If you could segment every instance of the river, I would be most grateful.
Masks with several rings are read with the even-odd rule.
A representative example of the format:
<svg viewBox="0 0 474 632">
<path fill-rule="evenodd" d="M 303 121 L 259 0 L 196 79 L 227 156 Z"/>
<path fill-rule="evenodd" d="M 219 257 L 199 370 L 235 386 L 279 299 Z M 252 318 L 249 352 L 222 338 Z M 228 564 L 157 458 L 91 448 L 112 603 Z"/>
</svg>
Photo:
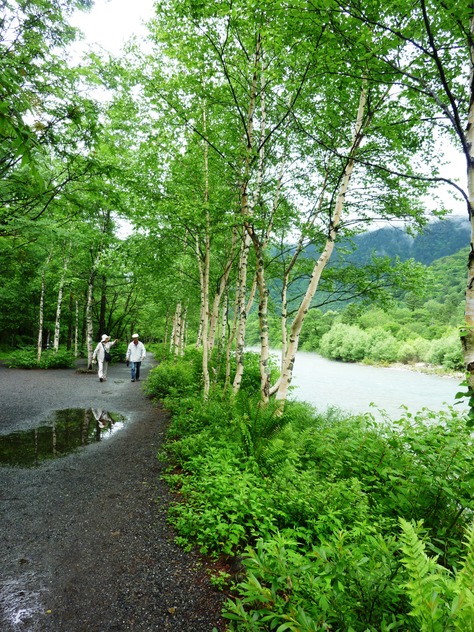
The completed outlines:
<svg viewBox="0 0 474 632">
<path fill-rule="evenodd" d="M 332 361 L 311 352 L 298 352 L 296 359 L 290 398 L 309 402 L 319 410 L 334 406 L 353 413 L 372 411 L 376 418 L 381 417 L 370 404 L 374 404 L 387 412 L 392 419 L 399 418 L 403 411 L 400 406 L 405 405 L 410 413 L 415 413 L 423 408 L 434 410 L 446 409 L 456 403 L 455 395 L 461 390 L 459 378 L 443 377 L 425 374 L 401 368 L 385 368 Z M 464 399 L 462 404 L 457 403 L 456 409 L 464 410 L 468 407 Z"/>
</svg>

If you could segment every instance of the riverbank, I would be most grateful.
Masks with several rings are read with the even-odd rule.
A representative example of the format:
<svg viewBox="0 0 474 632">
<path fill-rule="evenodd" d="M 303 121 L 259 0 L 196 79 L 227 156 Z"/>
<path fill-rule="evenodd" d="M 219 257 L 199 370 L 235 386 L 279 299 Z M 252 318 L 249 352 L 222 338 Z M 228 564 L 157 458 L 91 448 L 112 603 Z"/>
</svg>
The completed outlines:
<svg viewBox="0 0 474 632">
<path fill-rule="evenodd" d="M 387 368 L 401 370 L 411 371 L 424 374 L 461 380 L 465 377 L 463 373 L 459 371 L 450 371 L 439 365 L 432 365 L 420 362 L 421 363 L 407 364 L 402 363 L 380 364 L 361 363 L 362 365 L 369 366 L 373 366 L 381 368 Z"/>
</svg>

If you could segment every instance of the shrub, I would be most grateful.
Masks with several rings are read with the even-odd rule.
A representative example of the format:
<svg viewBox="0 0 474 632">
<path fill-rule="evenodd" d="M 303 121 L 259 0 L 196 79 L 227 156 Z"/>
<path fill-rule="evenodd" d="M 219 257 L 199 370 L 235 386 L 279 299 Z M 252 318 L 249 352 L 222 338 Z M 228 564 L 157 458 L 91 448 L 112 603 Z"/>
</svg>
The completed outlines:
<svg viewBox="0 0 474 632">
<path fill-rule="evenodd" d="M 43 369 L 60 368 L 70 368 L 75 366 L 75 359 L 73 353 L 64 349 L 60 349 L 56 352 L 51 349 L 46 350 L 42 352 L 41 359 L 39 364 L 37 358 L 37 349 L 34 347 L 28 347 L 12 353 L 9 360 L 8 365 L 11 368 L 19 368 L 28 369 L 39 368 Z"/>
<path fill-rule="evenodd" d="M 368 342 L 368 334 L 358 327 L 340 323 L 336 323 L 327 333 L 322 336 L 320 346 L 320 353 L 329 358 L 346 361 L 359 361 L 364 358 Z"/>
<path fill-rule="evenodd" d="M 403 363 L 422 362 L 427 361 L 427 358 L 430 347 L 430 342 L 422 338 L 418 337 L 403 343 L 402 343 L 398 350 L 397 359 L 398 361 Z"/>
<path fill-rule="evenodd" d="M 179 397 L 188 393 L 193 393 L 200 390 L 201 384 L 199 369 L 194 360 L 189 361 L 180 359 L 176 361 L 167 361 L 163 362 L 149 372 L 144 388 L 148 395 L 158 399 L 163 399 L 167 396 Z"/>
<path fill-rule="evenodd" d="M 57 352 L 50 350 L 44 351 L 41 356 L 41 359 L 39 364 L 39 368 L 70 368 L 75 366 L 75 359 L 73 353 L 69 351 L 59 349 Z"/>
<path fill-rule="evenodd" d="M 376 362 L 384 362 L 389 363 L 394 362 L 397 360 L 400 342 L 388 332 L 380 327 L 376 327 L 367 331 L 367 345 L 364 358 Z"/>
<path fill-rule="evenodd" d="M 456 332 L 447 337 L 432 341 L 430 349 L 427 358 L 429 363 L 441 365 L 448 370 L 463 370 L 463 364 L 462 348 L 460 340 L 459 334 Z"/>
<path fill-rule="evenodd" d="M 11 354 L 7 365 L 11 368 L 21 368 L 25 369 L 38 368 L 37 354 L 37 350 L 33 347 L 26 347 L 12 353 Z"/>
<path fill-rule="evenodd" d="M 464 530 L 474 511 L 473 438 L 463 415 L 450 411 L 407 413 L 385 425 L 376 422 L 369 414 L 346 418 L 334 410 L 320 415 L 298 402 L 287 402 L 281 418 L 271 406 L 263 409 L 246 390 L 235 399 L 214 389 L 206 402 L 197 396 L 199 370 L 187 359 L 158 367 L 155 392 L 165 393 L 173 414 L 165 452 L 173 468 L 166 478 L 180 494 L 168 512 L 181 544 L 189 548 L 195 543 L 204 554 L 242 557 L 246 576 L 236 587 L 237 600 L 227 603 L 225 616 L 230 620 L 230 630 L 313 632 L 317 630 L 388 631 L 419 632 L 418 622 L 410 615 L 408 571 L 401 562 L 398 540 L 399 518 L 408 521 L 423 519 L 426 545 L 439 556 L 439 565 L 454 570 L 462 560 Z M 346 337 L 357 328 L 342 327 Z"/>
<path fill-rule="evenodd" d="M 259 540 L 254 548 L 247 548 L 243 561 L 248 576 L 236 587 L 241 597 L 235 601 L 227 600 L 223 615 L 231 621 L 229 631 L 283 630 L 293 632 L 315 632 L 319 630 L 349 630 L 356 632 L 399 630 L 412 631 L 419 630 L 404 613 L 406 598 L 403 593 L 403 576 L 396 557 L 397 547 L 394 538 L 386 542 L 380 537 L 355 529 L 351 532 L 341 532 L 313 547 L 307 548 L 289 533 L 275 533 L 272 538 Z"/>
<path fill-rule="evenodd" d="M 266 491 L 263 479 L 250 466 L 242 467 L 241 462 L 225 447 L 220 449 L 208 446 L 204 454 L 197 455 L 187 461 L 187 470 L 193 473 L 194 477 L 169 475 L 167 481 L 178 485 L 185 502 L 176 503 L 170 508 L 169 517 L 179 534 L 181 543 L 189 546 L 195 541 L 202 553 L 234 554 L 245 542 L 265 534 L 272 527 L 274 510 L 272 498 Z"/>
</svg>

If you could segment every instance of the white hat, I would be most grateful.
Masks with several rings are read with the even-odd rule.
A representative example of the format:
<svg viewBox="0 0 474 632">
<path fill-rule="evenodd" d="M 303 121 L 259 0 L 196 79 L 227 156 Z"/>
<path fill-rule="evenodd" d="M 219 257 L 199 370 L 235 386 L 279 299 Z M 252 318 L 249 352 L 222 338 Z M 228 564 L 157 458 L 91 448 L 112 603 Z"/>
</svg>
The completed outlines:
<svg viewBox="0 0 474 632">
<path fill-rule="evenodd" d="M 107 334 L 103 334 L 101 338 L 101 342 L 105 342 L 106 340 L 110 338 Z"/>
<path fill-rule="evenodd" d="M 139 338 L 139 334 L 136 333 L 132 335 L 132 338 Z"/>
</svg>

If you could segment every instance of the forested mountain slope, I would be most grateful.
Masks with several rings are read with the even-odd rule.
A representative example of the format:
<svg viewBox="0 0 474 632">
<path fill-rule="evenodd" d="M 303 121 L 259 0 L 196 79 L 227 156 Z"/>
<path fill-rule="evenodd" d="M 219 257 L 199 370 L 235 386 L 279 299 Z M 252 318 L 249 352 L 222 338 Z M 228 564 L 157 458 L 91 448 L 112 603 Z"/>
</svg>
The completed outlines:
<svg viewBox="0 0 474 632">
<path fill-rule="evenodd" d="M 357 264 L 367 263 L 373 253 L 377 256 L 388 256 L 394 258 L 398 256 L 402 261 L 412 258 L 421 263 L 429 265 L 436 260 L 454 254 L 469 244 L 470 234 L 470 227 L 468 219 L 463 217 L 453 217 L 448 219 L 434 222 L 425 227 L 424 232 L 413 236 L 407 233 L 404 229 L 392 226 L 385 227 L 356 236 L 353 240 L 356 248 L 350 259 Z"/>
</svg>

